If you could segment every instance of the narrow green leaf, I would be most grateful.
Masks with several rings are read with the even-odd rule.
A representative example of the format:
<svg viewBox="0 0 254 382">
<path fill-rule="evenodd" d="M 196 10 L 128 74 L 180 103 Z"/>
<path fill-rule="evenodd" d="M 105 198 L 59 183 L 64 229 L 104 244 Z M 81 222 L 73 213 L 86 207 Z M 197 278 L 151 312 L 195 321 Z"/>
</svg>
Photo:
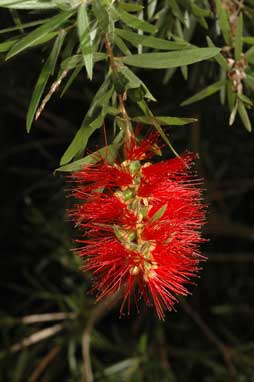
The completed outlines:
<svg viewBox="0 0 254 382">
<path fill-rule="evenodd" d="M 201 100 L 217 92 L 225 85 L 225 81 L 223 80 L 221 81 L 219 81 L 209 86 L 197 93 L 193 96 L 181 103 L 181 106 L 185 106 Z"/>
<path fill-rule="evenodd" d="M 26 23 L 22 23 L 22 29 L 28 28 L 42 24 L 50 20 L 50 19 L 47 18 L 47 19 L 40 20 Z M 14 31 L 19 30 L 20 28 L 20 26 L 14 26 L 16 27 L 11 27 L 3 29 L 0 30 L 0 34 L 8 33 Z"/>
<path fill-rule="evenodd" d="M 253 63 L 254 59 L 254 46 L 252 47 L 245 52 L 245 57 L 249 63 Z"/>
<path fill-rule="evenodd" d="M 114 139 L 112 144 L 104 147 L 83 158 L 58 168 L 54 171 L 70 172 L 77 171 L 87 165 L 96 163 L 102 159 L 107 161 L 107 163 L 114 163 L 114 162 L 117 157 L 120 148 L 122 144 L 123 135 L 123 131 L 120 131 L 116 136 Z"/>
<path fill-rule="evenodd" d="M 99 28 L 105 33 L 108 33 L 109 27 L 109 14 L 106 10 L 104 4 L 101 0 L 93 0 L 92 3 L 92 9 L 95 16 L 97 20 Z"/>
<path fill-rule="evenodd" d="M 157 28 L 153 25 L 135 16 L 128 13 L 123 10 L 119 9 L 118 10 L 114 9 L 113 11 L 113 15 L 117 16 L 120 19 L 129 27 L 133 27 L 132 28 L 141 30 L 145 32 L 151 33 L 155 33 L 157 30 Z"/>
<path fill-rule="evenodd" d="M 117 155 L 118 150 L 120 146 L 116 144 L 112 144 L 110 145 L 102 148 L 83 158 L 63 166 L 56 169 L 56 171 L 66 172 L 70 172 L 77 171 L 81 169 L 85 166 L 87 165 L 96 163 L 102 159 L 107 159 L 108 162 L 111 163 L 113 162 Z"/>
<path fill-rule="evenodd" d="M 238 95 L 237 93 L 237 97 L 241 99 L 241 101 L 251 107 L 253 106 L 253 102 L 250 98 L 243 94 L 239 93 Z"/>
<path fill-rule="evenodd" d="M 228 70 L 228 65 L 227 61 L 221 53 L 218 53 L 214 58 L 223 69 Z M 207 42 L 209 47 L 215 47 L 214 43 L 212 41 L 209 37 L 210 36 L 205 37 L 207 38 Z"/>
<path fill-rule="evenodd" d="M 55 42 L 51 52 L 48 59 L 45 63 L 42 69 L 34 89 L 29 106 L 27 114 L 26 127 L 28 132 L 30 131 L 33 120 L 38 106 L 47 83 L 51 73 L 53 72 L 60 50 L 64 37 L 64 33 L 60 33 Z"/>
<path fill-rule="evenodd" d="M 245 79 L 244 80 L 245 83 L 252 91 L 254 87 L 254 77 L 248 74 L 247 74 Z"/>
<path fill-rule="evenodd" d="M 227 96 L 227 100 L 230 112 L 231 111 L 232 111 L 234 107 L 236 100 L 236 94 L 237 93 L 233 92 L 232 86 L 232 82 L 229 80 L 226 81 Z"/>
<path fill-rule="evenodd" d="M 126 90 L 140 87 L 140 86 L 144 88 L 145 92 L 145 97 L 153 101 L 157 101 L 156 100 L 147 87 L 142 80 L 139 79 L 129 68 L 125 66 L 121 66 L 121 67 L 119 70 L 126 78 L 128 81 L 128 83 L 126 87 Z"/>
<path fill-rule="evenodd" d="M 9 10 L 11 14 L 11 15 L 16 27 L 17 27 L 20 32 L 24 32 L 23 25 L 17 10 L 15 9 L 11 9 Z"/>
<path fill-rule="evenodd" d="M 16 9 L 44 9 L 42 10 L 56 8 L 56 4 L 54 1 L 50 0 L 1 0 L 0 7 L 4 7 Z"/>
<path fill-rule="evenodd" d="M 234 106 L 231 111 L 229 121 L 229 126 L 232 126 L 234 123 L 236 116 L 238 108 L 238 100 L 237 98 Z"/>
<path fill-rule="evenodd" d="M 118 2 L 118 6 L 119 8 L 125 10 L 123 11 L 132 12 L 139 12 L 143 10 L 145 8 L 141 5 L 132 3 L 120 2 Z"/>
<path fill-rule="evenodd" d="M 35 42 L 34 43 L 32 46 L 35 47 L 45 43 L 51 40 L 57 36 L 59 32 L 57 31 L 55 32 L 50 32 L 49 34 L 45 35 L 44 35 Z"/>
<path fill-rule="evenodd" d="M 107 113 L 107 108 L 109 101 L 112 96 L 113 92 L 113 86 L 108 91 L 109 81 L 108 77 L 101 86 L 94 97 L 94 99 L 84 119 L 80 128 L 77 132 L 74 138 L 61 158 L 60 165 L 64 165 L 71 161 L 75 155 L 85 149 L 88 141 L 90 137 L 96 129 L 100 128 L 103 123 L 105 116 Z M 101 112 L 95 117 L 93 117 L 94 110 L 99 107 L 101 108 Z"/>
<path fill-rule="evenodd" d="M 134 121 L 139 122 L 144 124 L 148 124 L 150 125 L 155 121 L 162 125 L 183 125 L 192 123 L 197 121 L 197 119 L 191 118 L 172 117 L 166 116 L 156 116 L 152 117 L 146 116 L 140 116 L 132 118 Z"/>
<path fill-rule="evenodd" d="M 14 37 L 14 38 L 8 40 L 3 42 L 4 43 L 0 43 L 0 53 L 2 53 L 6 52 L 19 41 L 19 38 Z M 46 42 L 52 39 L 57 36 L 58 32 L 51 32 L 51 33 L 36 41 L 38 42 L 32 46 L 37 46 Z"/>
<path fill-rule="evenodd" d="M 75 155 L 83 150 L 85 150 L 88 141 L 90 137 L 94 132 L 96 129 L 100 128 L 103 123 L 105 115 L 104 113 L 101 113 L 94 121 L 89 124 L 82 123 L 81 127 L 76 134 L 74 138 L 64 154 L 61 160 L 60 165 L 63 165 L 71 161 Z"/>
<path fill-rule="evenodd" d="M 116 45 L 124 55 L 130 55 L 131 53 L 129 49 L 125 43 L 122 38 L 117 35 L 115 35 L 114 40 L 114 42 Z"/>
<path fill-rule="evenodd" d="M 194 48 L 192 49 L 186 49 L 182 51 L 171 52 L 153 53 L 146 53 L 138 55 L 133 55 L 122 58 L 122 60 L 125 64 L 145 68 L 159 69 L 172 68 L 191 64 L 211 58 L 215 56 L 219 53 L 220 49 L 218 48 Z"/>
<path fill-rule="evenodd" d="M 151 0 L 149 2 L 148 0 L 147 8 L 147 12 L 149 21 L 151 19 L 152 19 L 156 10 L 158 0 Z"/>
<path fill-rule="evenodd" d="M 202 8 L 193 3 L 192 5 L 191 3 L 191 8 L 193 12 L 196 16 L 206 17 L 211 16 L 211 11 L 207 9 Z"/>
<path fill-rule="evenodd" d="M 160 219 L 164 214 L 166 211 L 168 204 L 163 205 L 160 209 L 159 209 L 155 212 L 151 219 L 152 224 L 153 223 Z"/>
<path fill-rule="evenodd" d="M 244 44 L 245 43 L 250 45 L 254 45 L 254 37 L 250 36 L 244 36 L 242 39 Z"/>
<path fill-rule="evenodd" d="M 65 70 L 69 70 L 74 69 L 79 66 L 83 66 L 84 64 L 83 56 L 81 54 L 77 54 L 72 56 L 71 56 L 62 61 L 61 66 L 62 69 Z M 94 63 L 100 61 L 107 59 L 109 59 L 108 58 L 107 54 L 100 52 L 97 52 L 93 53 L 93 61 Z"/>
<path fill-rule="evenodd" d="M 243 40 L 242 42 L 243 28 L 243 17 L 242 12 L 238 18 L 237 29 L 235 40 L 235 59 L 237 62 L 240 58 L 242 53 Z"/>
<path fill-rule="evenodd" d="M 239 100 L 238 105 L 238 112 L 243 123 L 245 127 L 248 132 L 251 132 L 252 128 L 247 111 L 244 104 Z"/>
<path fill-rule="evenodd" d="M 179 19 L 183 24 L 184 22 L 184 15 L 181 10 L 179 6 L 177 1 L 175 0 L 168 0 L 168 4 L 169 6 L 172 10 L 172 12 L 176 18 L 177 21 Z"/>
<path fill-rule="evenodd" d="M 59 33 L 52 50 L 52 64 L 51 75 L 53 75 L 55 70 L 55 68 L 59 54 L 60 54 L 66 34 L 66 31 L 62 29 Z"/>
<path fill-rule="evenodd" d="M 60 95 L 60 97 L 63 97 L 66 92 L 70 87 L 82 69 L 83 66 L 77 66 L 71 75 L 64 87 Z"/>
<path fill-rule="evenodd" d="M 219 19 L 219 23 L 222 34 L 226 43 L 230 46 L 231 46 L 231 33 L 230 29 L 229 16 L 227 12 L 222 5 L 222 4 L 221 0 L 215 0 L 216 4 L 217 16 L 218 14 Z"/>
<path fill-rule="evenodd" d="M 161 127 L 160 123 L 156 120 L 156 118 L 153 114 L 144 100 L 141 101 L 137 103 L 146 116 L 151 118 L 150 120 L 150 124 L 154 126 L 156 130 L 157 130 L 168 146 L 176 156 L 179 156 L 172 145 L 164 131 Z"/>
<path fill-rule="evenodd" d="M 188 78 L 188 67 L 186 66 L 181 66 L 180 69 L 184 79 L 187 80 Z"/>
<path fill-rule="evenodd" d="M 47 22 L 19 40 L 11 49 L 7 55 L 6 59 L 9 59 L 14 56 L 21 52 L 29 47 L 33 46 L 40 40 L 44 37 L 45 37 L 51 32 L 55 29 L 59 27 L 69 18 L 70 18 L 73 13 L 74 12 L 67 11 L 69 12 L 62 12 L 59 14 L 51 18 L 51 20 Z"/>
<path fill-rule="evenodd" d="M 181 42 L 169 41 L 151 36 L 142 35 L 129 31 L 117 28 L 115 30 L 117 34 L 118 35 L 124 39 L 129 42 L 134 46 L 137 47 L 140 45 L 153 48 L 160 50 L 175 50 L 184 49 L 190 47 L 190 44 L 187 42 Z"/>
<path fill-rule="evenodd" d="M 87 5 L 85 4 L 81 4 L 78 10 L 78 15 L 77 24 L 80 43 L 80 45 L 87 73 L 89 79 L 92 80 L 93 72 L 93 62 L 92 43 L 90 35 L 89 18 L 88 20 L 87 9 Z"/>
<path fill-rule="evenodd" d="M 13 39 L 12 39 L 5 41 L 2 43 L 0 43 L 0 53 L 4 53 L 6 52 L 16 43 L 17 39 L 15 38 Z"/>
</svg>

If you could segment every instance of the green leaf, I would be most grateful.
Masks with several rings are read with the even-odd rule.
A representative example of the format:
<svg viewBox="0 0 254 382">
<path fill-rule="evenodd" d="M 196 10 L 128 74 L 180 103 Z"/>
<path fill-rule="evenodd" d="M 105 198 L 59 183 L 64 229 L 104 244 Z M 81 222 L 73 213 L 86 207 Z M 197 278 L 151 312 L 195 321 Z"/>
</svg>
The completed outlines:
<svg viewBox="0 0 254 382">
<path fill-rule="evenodd" d="M 84 150 L 85 150 L 88 140 L 93 133 L 96 129 L 100 128 L 108 111 L 107 112 L 107 107 L 110 99 L 113 93 L 113 86 L 108 91 L 109 83 L 109 79 L 108 76 L 97 92 L 91 105 L 84 119 L 80 128 L 77 132 L 74 138 L 61 158 L 60 165 L 64 165 L 71 161 L 75 155 Z M 96 117 L 93 116 L 95 109 L 98 109 L 99 106 L 101 110 Z"/>
<path fill-rule="evenodd" d="M 238 18 L 237 29 L 235 41 L 235 60 L 237 61 L 240 59 L 242 51 L 242 47 L 243 43 L 242 39 L 243 31 L 243 17 L 242 12 Z"/>
<path fill-rule="evenodd" d="M 0 43 L 0 53 L 5 53 L 7 51 L 16 43 L 17 39 L 15 38 L 13 39 L 11 39 L 6 41 L 2 43 Z"/>
<path fill-rule="evenodd" d="M 238 102 L 239 102 L 237 98 L 234 106 L 231 111 L 229 121 L 229 126 L 232 126 L 234 123 L 238 108 Z"/>
<path fill-rule="evenodd" d="M 60 54 L 63 43 L 67 32 L 66 31 L 62 29 L 59 33 L 52 50 L 52 64 L 51 75 L 53 75 L 55 70 L 55 68 L 59 54 Z"/>
<path fill-rule="evenodd" d="M 124 55 L 130 55 L 131 53 L 129 49 L 125 43 L 122 39 L 122 38 L 117 35 L 115 35 L 114 40 L 114 42 L 116 45 Z"/>
<path fill-rule="evenodd" d="M 45 63 L 42 69 L 34 89 L 29 106 L 27 114 L 26 127 L 28 132 L 30 131 L 33 120 L 38 106 L 47 83 L 50 76 L 53 73 L 56 63 L 63 41 L 66 32 L 64 32 L 59 34 L 59 35 L 55 41 L 54 45 L 48 59 Z"/>
<path fill-rule="evenodd" d="M 113 163 L 117 155 L 120 145 L 118 144 L 112 144 L 110 145 L 102 148 L 83 158 L 63 166 L 56 169 L 56 171 L 69 172 L 78 171 L 87 165 L 96 163 L 102 159 L 106 159 L 108 163 Z"/>
<path fill-rule="evenodd" d="M 151 33 L 155 33 L 157 30 L 157 28 L 153 25 L 143 20 L 120 9 L 116 10 L 117 9 L 112 9 L 112 12 L 113 16 L 116 16 L 124 22 L 129 27 L 131 27 L 135 29 L 141 30 L 145 32 Z"/>
<path fill-rule="evenodd" d="M 66 92 L 72 84 L 82 69 L 83 66 L 77 66 L 68 80 L 63 89 L 60 95 L 60 97 L 63 97 Z"/>
<path fill-rule="evenodd" d="M 129 31 L 117 28 L 115 30 L 117 34 L 118 35 L 124 39 L 129 42 L 134 46 L 137 47 L 140 45 L 153 48 L 160 50 L 173 50 L 184 49 L 190 47 L 190 44 L 187 42 L 179 42 L 169 41 L 151 36 L 142 35 Z"/>
<path fill-rule="evenodd" d="M 8 51 L 13 45 L 19 41 L 19 38 L 15 38 L 17 37 L 10 39 L 2 43 L 0 43 L 0 53 L 3 53 Z M 39 46 L 37 45 L 43 44 L 48 41 L 52 39 L 57 36 L 58 32 L 52 32 L 46 36 L 42 36 L 44 37 L 38 40 L 37 40 L 36 44 L 33 45 L 35 46 Z"/>
<path fill-rule="evenodd" d="M 177 2 L 175 1 L 177 0 L 168 0 L 168 4 L 171 9 L 172 9 L 172 12 L 178 21 L 178 18 L 183 24 L 184 22 L 184 16 Z"/>
<path fill-rule="evenodd" d="M 168 204 L 163 205 L 159 210 L 157 210 L 151 218 L 151 222 L 153 223 L 160 219 L 164 214 L 166 211 Z"/>
<path fill-rule="evenodd" d="M 56 5 L 54 1 L 50 0 L 1 0 L 0 7 L 4 7 L 16 9 L 49 9 L 56 8 Z"/>
<path fill-rule="evenodd" d="M 179 156 L 172 145 L 164 131 L 161 127 L 160 123 L 158 122 L 156 118 L 151 111 L 144 100 L 141 101 L 137 103 L 146 116 L 150 118 L 150 124 L 154 126 L 156 130 L 157 130 L 168 146 L 176 156 Z"/>
<path fill-rule="evenodd" d="M 164 125 L 183 125 L 192 123 L 197 121 L 197 119 L 191 118 L 172 117 L 166 116 L 156 116 L 152 117 L 146 116 L 139 116 L 133 118 L 134 121 L 142 123 L 151 125 L 156 120 L 159 124 Z"/>
<path fill-rule="evenodd" d="M 233 92 L 232 86 L 232 82 L 229 80 L 226 81 L 227 96 L 227 100 L 230 112 L 231 111 L 232 111 L 234 107 L 236 100 L 236 94 L 237 93 Z"/>
<path fill-rule="evenodd" d="M 44 20 L 40 20 L 26 23 L 22 23 L 22 29 L 28 28 L 42 24 L 50 20 L 51 19 L 42 19 Z M 3 29 L 0 30 L 0 34 L 8 33 L 13 31 L 20 30 L 21 27 L 19 26 L 14 26 L 16 27 L 11 27 Z"/>
<path fill-rule="evenodd" d="M 253 102 L 250 98 L 243 94 L 239 93 L 238 95 L 237 93 L 237 97 L 241 99 L 241 101 L 244 101 L 242 102 L 250 106 L 251 107 L 253 106 Z"/>
<path fill-rule="evenodd" d="M 227 61 L 221 53 L 218 53 L 214 58 L 223 69 L 228 70 L 228 65 Z M 209 37 L 210 36 L 205 37 L 207 38 L 207 42 L 209 47 L 215 47 L 214 43 L 212 41 Z"/>
<path fill-rule="evenodd" d="M 196 16 L 205 17 L 211 16 L 211 14 L 210 10 L 202 8 L 193 3 L 192 5 L 191 3 L 191 8 L 193 12 Z"/>
<path fill-rule="evenodd" d="M 216 4 L 217 16 L 218 14 L 219 19 L 219 23 L 222 34 L 226 43 L 230 46 L 231 46 L 231 33 L 229 21 L 229 16 L 227 12 L 222 5 L 222 4 L 221 0 L 215 0 Z"/>
<path fill-rule="evenodd" d="M 245 43 L 250 45 L 254 45 L 254 37 L 250 36 L 244 36 L 242 39 L 244 44 Z"/>
<path fill-rule="evenodd" d="M 95 16 L 97 20 L 99 28 L 105 33 L 108 33 L 109 27 L 109 15 L 104 6 L 103 7 L 103 2 L 100 0 L 93 0 L 92 3 L 92 9 Z"/>
<path fill-rule="evenodd" d="M 181 103 L 181 106 L 185 106 L 201 100 L 217 92 L 224 86 L 226 82 L 223 80 L 221 81 L 219 81 L 209 86 L 197 93 L 193 96 Z"/>
<path fill-rule="evenodd" d="M 132 12 L 139 12 L 143 10 L 145 8 L 141 5 L 132 3 L 118 2 L 118 6 L 119 8 L 125 10 L 123 11 Z"/>
<path fill-rule="evenodd" d="M 92 80 L 93 72 L 93 62 L 92 43 L 90 35 L 89 21 L 86 8 L 87 6 L 86 4 L 82 4 L 79 8 L 78 13 L 78 17 L 77 22 L 80 45 L 87 73 L 89 79 Z"/>
<path fill-rule="evenodd" d="M 191 64 L 211 58 L 215 56 L 219 53 L 220 49 L 218 48 L 195 48 L 191 49 L 186 49 L 182 51 L 171 52 L 153 53 L 146 53 L 138 55 L 133 55 L 125 57 L 122 60 L 125 64 L 145 68 L 159 69 L 172 68 Z"/>
<path fill-rule="evenodd" d="M 120 72 L 125 76 L 128 81 L 128 83 L 126 87 L 127 91 L 129 89 L 137 88 L 141 86 L 145 91 L 145 97 L 153 101 L 157 101 L 156 100 L 147 87 L 142 80 L 139 79 L 129 68 L 125 66 L 121 66 L 119 69 Z"/>
<path fill-rule="evenodd" d="M 248 132 L 251 132 L 252 130 L 252 128 L 248 115 L 245 105 L 239 99 L 238 106 L 238 112 L 242 121 L 244 125 L 244 126 Z"/>
<path fill-rule="evenodd" d="M 84 64 L 83 57 L 81 54 L 77 54 L 72 56 L 71 56 L 62 61 L 61 65 L 61 69 L 65 70 L 69 70 L 74 69 L 79 66 L 83 66 Z M 107 54 L 99 52 L 95 52 L 94 54 L 93 52 L 93 61 L 94 63 L 100 61 L 107 59 L 109 59 L 108 58 Z"/>
<path fill-rule="evenodd" d="M 254 46 L 252 47 L 245 52 L 245 57 L 249 63 L 253 63 L 254 55 Z"/>
<path fill-rule="evenodd" d="M 51 32 L 55 29 L 60 27 L 66 20 L 70 18 L 73 13 L 73 12 L 68 11 L 70 12 L 62 12 L 59 14 L 51 18 L 51 20 L 47 22 L 19 40 L 11 49 L 7 55 L 6 59 L 9 59 L 17 54 L 21 52 L 29 47 L 33 46 L 44 37 L 45 37 Z"/>
<path fill-rule="evenodd" d="M 60 165 L 63 165 L 67 163 L 72 160 L 75 155 L 79 152 L 83 150 L 85 150 L 87 143 L 90 137 L 94 132 L 96 129 L 100 128 L 103 123 L 105 115 L 105 113 L 101 113 L 98 117 L 89 124 L 86 124 L 86 120 L 83 122 L 81 127 L 76 134 L 74 138 L 64 154 L 61 160 Z"/>
<path fill-rule="evenodd" d="M 248 74 L 247 74 L 245 79 L 244 80 L 244 81 L 248 87 L 252 90 L 253 90 L 254 84 L 254 77 Z"/>
</svg>

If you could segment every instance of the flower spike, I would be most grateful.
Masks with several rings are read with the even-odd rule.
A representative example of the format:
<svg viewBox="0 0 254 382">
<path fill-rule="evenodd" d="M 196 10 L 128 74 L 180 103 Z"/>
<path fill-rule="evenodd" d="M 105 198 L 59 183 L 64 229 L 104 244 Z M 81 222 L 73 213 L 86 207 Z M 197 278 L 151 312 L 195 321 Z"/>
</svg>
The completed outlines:
<svg viewBox="0 0 254 382">
<path fill-rule="evenodd" d="M 85 260 L 84 270 L 93 272 L 94 284 L 93 290 L 97 292 L 97 300 L 123 289 L 124 295 L 120 311 L 122 315 L 127 304 L 128 313 L 130 309 L 131 296 L 133 296 L 137 307 L 141 297 L 147 305 L 154 305 L 160 319 L 164 319 L 165 310 L 172 310 L 177 300 L 177 295 L 188 295 L 187 284 L 191 283 L 190 279 L 197 274 L 202 257 L 199 251 L 199 246 L 202 241 L 200 230 L 205 221 L 205 209 L 201 197 L 202 191 L 200 187 L 202 183 L 191 169 L 196 156 L 191 153 L 186 153 L 179 157 L 159 162 L 154 164 L 146 161 L 158 152 L 158 133 L 153 133 L 139 142 L 134 135 L 126 144 L 123 151 L 126 159 L 121 163 L 108 164 L 106 161 L 88 166 L 73 174 L 74 184 L 73 195 L 81 201 L 73 207 L 70 215 L 83 233 L 83 237 L 78 241 L 81 245 L 79 253 Z"/>
</svg>

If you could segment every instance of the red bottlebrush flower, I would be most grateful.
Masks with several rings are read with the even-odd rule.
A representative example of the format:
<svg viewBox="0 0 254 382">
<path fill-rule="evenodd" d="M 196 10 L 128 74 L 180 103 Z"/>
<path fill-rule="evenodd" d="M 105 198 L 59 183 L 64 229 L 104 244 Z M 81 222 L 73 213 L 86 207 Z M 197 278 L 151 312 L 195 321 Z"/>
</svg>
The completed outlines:
<svg viewBox="0 0 254 382">
<path fill-rule="evenodd" d="M 202 203 L 200 182 L 190 168 L 195 158 L 195 154 L 187 153 L 178 158 L 167 160 L 154 164 L 142 161 L 152 156 L 158 148 L 156 144 L 157 134 L 152 134 L 142 141 L 137 142 L 134 137 L 124 146 L 125 161 L 120 164 L 101 163 L 87 166 L 73 175 L 75 183 L 73 195 L 81 201 L 71 210 L 71 215 L 85 235 L 79 241 L 82 245 L 78 253 L 85 258 L 84 270 L 92 271 L 95 281 L 93 289 L 97 291 L 98 300 L 119 290 L 124 286 L 124 294 L 121 310 L 121 314 L 127 302 L 130 311 L 131 294 L 137 303 L 142 296 L 147 304 L 154 304 L 159 318 L 164 319 L 164 309 L 172 310 L 177 299 L 177 295 L 188 295 L 187 285 L 199 269 L 199 263 L 202 258 L 199 252 L 199 245 L 202 241 L 200 230 L 204 222 L 205 209 Z"/>
</svg>

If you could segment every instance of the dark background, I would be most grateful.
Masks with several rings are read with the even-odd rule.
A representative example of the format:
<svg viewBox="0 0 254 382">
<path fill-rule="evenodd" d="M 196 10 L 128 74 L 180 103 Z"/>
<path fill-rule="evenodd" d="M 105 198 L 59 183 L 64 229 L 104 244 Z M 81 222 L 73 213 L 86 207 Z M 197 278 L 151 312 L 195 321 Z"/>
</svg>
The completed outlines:
<svg viewBox="0 0 254 382">
<path fill-rule="evenodd" d="M 105 310 L 93 329 L 91 337 L 91 355 L 95 381 L 162 382 L 231 381 L 254 382 L 254 334 L 253 277 L 254 203 L 253 199 L 254 183 L 254 149 L 253 134 L 249 134 L 238 120 L 233 128 L 228 126 L 228 111 L 220 104 L 218 94 L 187 108 L 179 108 L 180 102 L 203 87 L 216 72 L 215 65 L 207 62 L 189 68 L 191 81 L 185 83 L 179 70 L 168 84 L 162 85 L 163 71 L 143 72 L 139 75 L 146 81 L 159 103 L 153 106 L 154 113 L 198 118 L 199 122 L 189 126 L 169 128 L 167 133 L 178 152 L 188 149 L 199 152 L 198 171 L 205 178 L 206 196 L 209 206 L 204 236 L 210 240 L 203 245 L 203 252 L 208 259 L 190 296 L 177 305 L 177 312 L 167 313 L 165 322 L 160 322 L 152 309 L 143 306 L 138 315 L 133 308 L 130 316 L 119 319 L 119 306 Z M 90 85 L 83 70 L 69 92 L 60 100 L 55 94 L 29 135 L 25 132 L 25 119 L 30 97 L 42 63 L 42 49 L 34 49 L 8 62 L 0 61 L 0 125 L 1 143 L 0 158 L 1 180 L 0 194 L 1 230 L 1 342 L 1 358 L 0 381 L 78 382 L 82 380 L 82 338 L 87 321 L 95 309 L 93 296 L 89 296 L 90 276 L 79 271 L 80 261 L 71 251 L 74 232 L 65 212 L 72 202 L 65 195 L 68 184 L 64 175 L 52 174 L 59 165 L 59 159 L 79 126 L 95 91 L 103 79 L 104 67 L 97 63 L 94 83 Z M 29 315 L 64 312 L 65 318 L 61 321 L 54 320 L 27 324 L 23 318 Z M 53 330 L 60 323 L 61 327 L 55 335 L 47 336 L 29 346 L 24 339 L 46 328 Z M 104 146 L 103 133 L 98 132 L 91 139 L 90 148 Z M 105 125 L 109 129 L 113 121 L 108 120 Z M 173 156 L 166 149 L 165 157 Z M 8 22 L 2 12 L 2 20 Z"/>
</svg>

